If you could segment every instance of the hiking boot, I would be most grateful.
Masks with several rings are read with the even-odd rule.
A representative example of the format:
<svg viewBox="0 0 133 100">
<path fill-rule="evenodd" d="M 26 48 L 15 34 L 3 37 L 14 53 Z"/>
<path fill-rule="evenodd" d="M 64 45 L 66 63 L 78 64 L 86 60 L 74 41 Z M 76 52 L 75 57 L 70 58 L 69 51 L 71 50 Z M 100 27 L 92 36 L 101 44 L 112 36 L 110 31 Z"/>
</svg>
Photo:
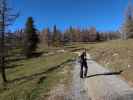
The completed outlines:
<svg viewBox="0 0 133 100">
<path fill-rule="evenodd" d="M 80 78 L 83 78 L 83 76 L 80 76 Z"/>
<path fill-rule="evenodd" d="M 87 76 L 88 75 L 84 75 L 85 79 Z"/>
</svg>

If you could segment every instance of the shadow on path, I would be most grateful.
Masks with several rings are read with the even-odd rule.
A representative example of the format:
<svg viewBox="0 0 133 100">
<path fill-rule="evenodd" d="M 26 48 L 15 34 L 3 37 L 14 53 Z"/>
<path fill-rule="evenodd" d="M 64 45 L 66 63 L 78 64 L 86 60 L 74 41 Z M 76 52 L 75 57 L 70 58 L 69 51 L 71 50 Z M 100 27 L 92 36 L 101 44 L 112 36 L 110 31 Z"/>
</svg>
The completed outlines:
<svg viewBox="0 0 133 100">
<path fill-rule="evenodd" d="M 95 77 L 98 76 L 111 75 L 119 75 L 124 71 L 120 71 L 118 72 L 110 72 L 98 74 L 91 75 L 86 77 L 87 78 Z"/>
</svg>

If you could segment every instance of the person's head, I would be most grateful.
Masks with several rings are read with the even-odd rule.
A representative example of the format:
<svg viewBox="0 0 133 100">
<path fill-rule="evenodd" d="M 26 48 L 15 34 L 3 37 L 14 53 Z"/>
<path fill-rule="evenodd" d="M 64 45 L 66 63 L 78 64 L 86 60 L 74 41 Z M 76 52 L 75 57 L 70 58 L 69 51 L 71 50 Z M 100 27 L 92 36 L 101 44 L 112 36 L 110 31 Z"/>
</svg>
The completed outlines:
<svg viewBox="0 0 133 100">
<path fill-rule="evenodd" d="M 86 55 L 86 49 L 84 47 L 83 51 L 83 55 Z"/>
<path fill-rule="evenodd" d="M 86 53 L 86 49 L 84 47 L 83 52 Z"/>
</svg>

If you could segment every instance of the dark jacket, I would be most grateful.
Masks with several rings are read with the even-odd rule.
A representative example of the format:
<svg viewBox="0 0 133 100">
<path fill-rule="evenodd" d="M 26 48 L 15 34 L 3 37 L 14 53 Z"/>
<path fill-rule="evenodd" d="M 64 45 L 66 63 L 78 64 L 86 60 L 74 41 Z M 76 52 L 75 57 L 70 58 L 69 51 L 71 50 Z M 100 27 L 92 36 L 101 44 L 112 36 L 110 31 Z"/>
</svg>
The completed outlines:
<svg viewBox="0 0 133 100">
<path fill-rule="evenodd" d="M 84 52 L 83 52 L 80 57 L 80 63 L 82 64 L 83 63 L 87 63 L 86 53 Z"/>
</svg>

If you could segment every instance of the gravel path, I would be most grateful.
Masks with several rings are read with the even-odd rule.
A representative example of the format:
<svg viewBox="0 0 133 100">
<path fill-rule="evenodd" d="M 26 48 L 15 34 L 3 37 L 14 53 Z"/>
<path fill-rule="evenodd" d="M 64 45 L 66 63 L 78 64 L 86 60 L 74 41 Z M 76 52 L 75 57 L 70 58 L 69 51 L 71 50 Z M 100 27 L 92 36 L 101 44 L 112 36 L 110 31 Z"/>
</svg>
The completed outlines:
<svg viewBox="0 0 133 100">
<path fill-rule="evenodd" d="M 84 83 L 85 87 L 87 90 L 88 95 L 91 99 L 92 100 L 133 100 L 133 90 L 125 81 L 120 78 L 120 76 L 112 75 L 99 75 L 91 77 L 89 77 L 89 76 L 97 74 L 102 74 L 107 73 L 110 71 L 106 69 L 101 66 L 94 61 L 93 60 L 89 60 L 88 63 L 88 78 L 84 79 L 85 80 Z M 87 54 L 88 59 L 90 59 L 92 58 L 88 55 Z"/>
<path fill-rule="evenodd" d="M 104 68 L 95 62 L 96 61 L 91 60 L 91 58 L 88 54 L 87 56 L 88 60 L 88 73 L 87 78 L 81 79 L 79 73 L 80 75 L 80 65 L 77 60 L 74 64 L 75 65 L 72 74 L 73 72 L 72 78 L 72 82 L 70 85 L 69 89 L 65 89 L 63 85 L 58 85 L 60 86 L 56 88 L 55 91 L 51 91 L 54 92 L 50 94 L 54 94 L 47 100 L 133 100 L 133 88 L 132 88 L 118 75 L 104 75 L 104 73 L 110 73 L 110 71 Z M 77 52 L 79 55 L 81 54 Z M 97 74 L 99 75 L 96 75 Z"/>
<path fill-rule="evenodd" d="M 72 100 L 91 100 L 88 96 L 87 89 L 84 83 L 85 83 L 85 80 L 80 78 L 79 76 L 81 75 L 79 75 L 80 71 L 79 69 L 80 69 L 79 63 L 77 62 L 75 62 L 76 66 L 74 68 L 73 72 L 73 76 L 72 80 L 73 78 L 72 83 L 72 89 L 71 87 L 72 91 L 71 90 L 72 94 Z"/>
</svg>

